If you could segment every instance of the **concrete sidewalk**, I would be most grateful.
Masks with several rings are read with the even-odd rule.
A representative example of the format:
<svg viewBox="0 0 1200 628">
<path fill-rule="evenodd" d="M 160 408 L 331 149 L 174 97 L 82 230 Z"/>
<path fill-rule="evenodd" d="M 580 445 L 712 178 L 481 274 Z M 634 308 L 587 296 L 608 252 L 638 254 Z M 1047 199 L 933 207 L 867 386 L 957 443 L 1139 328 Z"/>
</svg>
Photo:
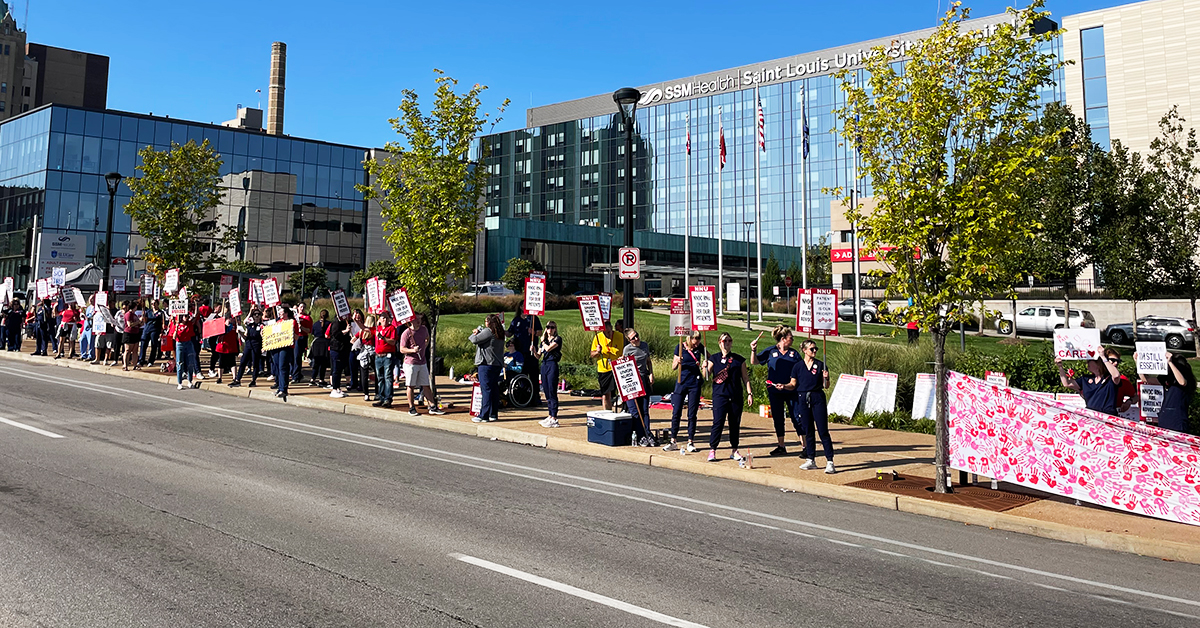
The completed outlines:
<svg viewBox="0 0 1200 628">
<path fill-rule="evenodd" d="M 838 474 L 823 474 L 824 460 L 817 445 L 819 470 L 800 471 L 799 440 L 788 424 L 787 456 L 771 457 L 766 454 L 776 445 L 772 420 L 751 413 L 743 414 L 741 452 L 753 454 L 753 469 L 742 469 L 730 457 L 727 433 L 719 448 L 719 462 L 706 462 L 711 411 L 700 410 L 695 438 L 697 453 L 665 452 L 658 448 L 610 447 L 587 442 L 586 411 L 600 409 L 600 401 L 560 394 L 560 428 L 544 429 L 537 422 L 546 416 L 544 408 L 501 411 L 498 422 L 475 424 L 469 418 L 471 387 L 438 377 L 439 393 L 448 413 L 444 416 L 408 415 L 402 389 L 397 390 L 395 409 L 374 408 L 359 394 L 340 399 L 329 398 L 329 391 L 304 384 L 291 386 L 287 403 L 337 413 L 353 414 L 574 453 L 655 466 L 771 486 L 777 488 L 919 514 L 1102 548 L 1200 564 L 1200 528 L 1088 505 L 1076 506 L 1072 501 L 1050 497 L 1001 512 L 849 486 L 853 482 L 874 477 L 878 471 L 895 471 L 904 476 L 933 477 L 933 436 L 836 424 L 830 425 Z M 159 373 L 157 369 L 136 371 L 13 352 L 0 351 L 0 359 L 52 365 L 174 385 L 176 376 Z M 201 387 L 212 392 L 281 403 L 262 379 L 256 388 L 228 388 L 229 375 L 221 384 L 206 378 Z M 654 431 L 669 426 L 670 410 L 651 410 Z M 680 442 L 686 442 L 686 417 L 681 424 Z M 185 399 L 188 391 L 177 391 Z"/>
</svg>

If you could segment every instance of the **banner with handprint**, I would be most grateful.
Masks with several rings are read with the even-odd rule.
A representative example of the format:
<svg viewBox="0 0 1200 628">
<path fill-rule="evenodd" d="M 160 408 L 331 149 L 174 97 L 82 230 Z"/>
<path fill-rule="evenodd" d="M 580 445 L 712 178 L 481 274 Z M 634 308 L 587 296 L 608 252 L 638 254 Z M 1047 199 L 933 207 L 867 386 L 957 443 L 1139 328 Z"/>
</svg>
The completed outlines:
<svg viewBox="0 0 1200 628">
<path fill-rule="evenodd" d="M 948 378 L 950 467 L 991 478 L 1115 509 L 1200 526 L 1200 438 L 1034 396 L 1021 390 L 992 384 L 953 371 Z"/>
</svg>

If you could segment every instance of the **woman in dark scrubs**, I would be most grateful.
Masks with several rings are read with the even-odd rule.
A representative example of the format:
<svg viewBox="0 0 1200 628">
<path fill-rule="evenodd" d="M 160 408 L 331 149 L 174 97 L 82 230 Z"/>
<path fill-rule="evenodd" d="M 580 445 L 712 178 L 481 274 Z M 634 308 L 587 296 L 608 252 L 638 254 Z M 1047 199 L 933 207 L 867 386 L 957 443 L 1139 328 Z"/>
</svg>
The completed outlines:
<svg viewBox="0 0 1200 628">
<path fill-rule="evenodd" d="M 836 473 L 833 458 L 833 447 L 828 428 L 828 417 L 825 390 L 830 384 L 829 373 L 825 364 L 816 357 L 818 349 L 816 343 L 811 340 L 805 340 L 801 346 L 802 359 L 794 366 L 789 383 L 775 386 L 789 390 L 793 390 L 797 393 L 796 408 L 803 432 L 808 435 L 805 439 L 804 454 L 806 461 L 800 465 L 800 470 L 809 470 L 817 468 L 815 461 L 814 427 L 821 440 L 824 454 L 827 461 L 824 473 L 831 474 Z"/>
<path fill-rule="evenodd" d="M 793 336 L 791 329 L 784 325 L 779 325 L 771 332 L 776 344 L 758 352 L 758 338 L 751 342 L 750 365 L 766 364 L 768 368 L 767 381 L 768 400 L 777 438 L 777 447 L 769 452 L 769 456 L 780 456 L 788 454 L 785 447 L 785 418 L 790 417 L 802 444 L 806 437 L 796 413 L 796 393 L 782 387 L 790 381 L 792 370 L 801 359 L 800 353 L 792 348 Z"/>
<path fill-rule="evenodd" d="M 1120 377 L 1120 373 L 1115 363 L 1095 359 L 1087 360 L 1087 367 L 1089 374 L 1072 379 L 1068 377 L 1063 367 L 1061 358 L 1056 358 L 1055 362 L 1057 366 L 1061 384 L 1066 388 L 1080 394 L 1084 398 L 1087 408 L 1099 412 L 1111 415 L 1117 415 L 1117 387 L 1116 380 Z"/>
<path fill-rule="evenodd" d="M 1189 408 L 1197 387 L 1197 380 L 1185 357 L 1180 354 L 1168 353 L 1168 374 L 1157 376 L 1158 383 L 1164 386 L 1163 403 L 1158 415 L 1158 427 L 1184 433 L 1188 433 Z M 1143 383 L 1154 383 L 1146 374 L 1141 376 Z"/>
</svg>

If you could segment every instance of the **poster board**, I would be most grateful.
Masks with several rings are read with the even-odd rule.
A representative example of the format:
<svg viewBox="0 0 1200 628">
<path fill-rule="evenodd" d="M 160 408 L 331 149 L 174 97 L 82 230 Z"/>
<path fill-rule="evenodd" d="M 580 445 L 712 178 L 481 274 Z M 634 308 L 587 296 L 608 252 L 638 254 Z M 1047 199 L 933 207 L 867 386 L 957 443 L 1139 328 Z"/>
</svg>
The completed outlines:
<svg viewBox="0 0 1200 628">
<path fill-rule="evenodd" d="M 344 290 L 339 289 L 332 292 L 331 296 L 335 307 L 335 312 L 338 319 L 347 319 L 351 314 L 351 310 Z"/>
<path fill-rule="evenodd" d="M 813 308 L 812 289 L 800 289 L 797 294 L 796 327 L 798 333 L 811 334 L 813 330 Z"/>
<path fill-rule="evenodd" d="M 102 291 L 95 294 L 95 303 L 97 306 L 108 307 L 109 304 L 108 293 L 104 291 Z"/>
<path fill-rule="evenodd" d="M 222 335 L 226 333 L 226 324 L 223 318 L 218 317 L 204 322 L 202 328 L 202 339 L 206 339 Z"/>
<path fill-rule="evenodd" d="M 526 314 L 534 316 L 545 316 L 545 308 L 546 281 L 544 276 L 535 275 L 531 275 L 525 279 L 525 293 L 524 305 Z"/>
<path fill-rule="evenodd" d="M 577 301 L 583 327 L 587 331 L 595 332 L 604 330 L 604 321 L 600 305 L 599 296 L 596 295 L 578 296 Z"/>
<path fill-rule="evenodd" d="M 611 321 L 611 309 L 613 297 L 612 293 L 602 292 L 599 295 L 599 303 L 604 322 L 605 320 L 607 322 Z"/>
<path fill-rule="evenodd" d="M 415 318 L 415 313 L 405 288 L 401 287 L 390 295 L 389 302 L 395 321 L 399 324 L 406 324 Z"/>
<path fill-rule="evenodd" d="M 1055 395 L 1055 400 L 1070 407 L 1077 408 L 1082 408 L 1086 407 L 1086 402 L 1082 395 L 1070 393 L 1059 393 Z"/>
<path fill-rule="evenodd" d="M 295 330 L 294 321 L 290 320 L 283 320 L 264 326 L 262 331 L 263 345 L 263 350 L 270 350 L 293 346 L 295 342 Z"/>
<path fill-rule="evenodd" d="M 155 287 L 155 276 L 145 272 L 140 278 L 139 287 L 139 296 L 146 297 L 150 297 L 154 295 Z"/>
<path fill-rule="evenodd" d="M 230 306 L 230 313 L 235 317 L 241 316 L 242 312 L 242 308 L 240 294 L 240 288 L 232 288 L 229 293 L 228 297 Z"/>
<path fill-rule="evenodd" d="M 108 330 L 108 324 L 98 309 L 93 316 L 93 322 L 92 326 L 94 334 L 105 334 Z"/>
<path fill-rule="evenodd" d="M 165 293 L 170 294 L 176 293 L 179 289 L 180 279 L 180 271 L 176 267 L 167 271 L 165 277 L 164 285 L 163 289 Z"/>
<path fill-rule="evenodd" d="M 741 284 L 737 282 L 726 282 L 725 293 L 726 301 L 725 312 L 741 312 L 740 304 L 741 296 L 740 297 L 741 288 Z"/>
<path fill-rule="evenodd" d="M 229 292 L 233 289 L 233 277 L 228 275 L 222 275 L 220 279 L 219 294 L 220 298 L 224 299 L 228 297 Z"/>
<path fill-rule="evenodd" d="M 80 302 L 76 301 L 75 292 L 72 288 L 67 290 L 63 290 L 64 303 L 68 305 L 84 305 Z M 0 302 L 7 303 L 6 299 L 3 297 L 7 297 L 6 291 L 6 287 L 0 284 Z"/>
<path fill-rule="evenodd" d="M 187 301 L 176 299 L 169 300 L 168 314 L 171 316 L 186 315 L 188 314 L 188 305 Z"/>
<path fill-rule="evenodd" d="M 895 412 L 896 406 L 896 396 L 899 378 L 898 374 L 868 370 L 863 373 L 867 381 L 866 396 L 864 402 L 864 413 L 888 413 Z"/>
<path fill-rule="evenodd" d="M 378 277 L 373 277 L 368 279 L 365 285 L 365 290 L 364 297 L 366 304 L 367 313 L 376 313 L 379 300 L 378 281 Z"/>
<path fill-rule="evenodd" d="M 987 383 L 1003 387 L 1008 387 L 1008 378 L 1004 372 L 985 371 L 985 380 Z"/>
<path fill-rule="evenodd" d="M 612 368 L 619 392 L 623 400 L 627 401 L 647 395 L 646 390 L 635 359 L 631 356 L 626 356 L 612 361 Z"/>
<path fill-rule="evenodd" d="M 472 391 L 469 414 L 473 417 L 479 416 L 482 408 L 482 390 L 481 386 L 478 382 L 474 382 L 472 387 Z"/>
<path fill-rule="evenodd" d="M 705 332 L 717 330 L 717 326 L 715 306 L 715 286 L 689 286 L 688 292 L 692 330 Z"/>
<path fill-rule="evenodd" d="M 813 325 L 813 334 L 820 336 L 839 336 L 837 307 L 838 293 L 836 289 L 818 289 L 812 289 Z"/>
<path fill-rule="evenodd" d="M 261 280 L 255 279 L 251 279 L 249 282 L 249 287 L 248 301 L 252 304 L 262 304 L 262 295 Z"/>
<path fill-rule="evenodd" d="M 859 405 L 862 396 L 866 389 L 868 382 L 867 378 L 848 374 L 841 374 L 838 379 L 828 403 L 828 414 L 849 417 L 853 417 Z"/>
<path fill-rule="evenodd" d="M 671 331 L 670 335 L 675 337 L 686 336 L 690 333 L 691 327 L 691 322 L 689 300 L 684 298 L 670 298 L 669 320 L 669 324 Z"/>
<path fill-rule="evenodd" d="M 1162 407 L 1165 394 L 1165 387 L 1157 384 L 1150 384 L 1138 382 L 1139 396 L 1140 417 L 1142 421 L 1152 423 L 1157 423 L 1159 413 Z"/>
<path fill-rule="evenodd" d="M 1095 328 L 1064 328 L 1054 330 L 1054 357 L 1064 360 L 1080 360 L 1099 359 L 1103 354 L 1103 347 L 1101 343 L 1100 330 Z"/>
<path fill-rule="evenodd" d="M 913 419 L 935 419 L 937 411 L 936 388 L 936 375 L 928 373 L 917 373 L 915 383 L 913 405 L 911 414 Z"/>
<path fill-rule="evenodd" d="M 65 281 L 66 267 L 54 267 L 52 269 L 51 284 L 57 286 L 61 286 L 65 285 Z"/>
<path fill-rule="evenodd" d="M 262 286 L 264 303 L 265 307 L 274 307 L 280 304 L 280 299 L 278 281 L 273 277 L 262 282 Z"/>
<path fill-rule="evenodd" d="M 124 293 L 126 288 L 126 280 L 123 278 L 113 278 L 113 291 L 117 293 Z"/>
<path fill-rule="evenodd" d="M 36 296 L 39 301 L 48 298 L 48 281 L 45 279 L 38 279 L 36 282 Z"/>
<path fill-rule="evenodd" d="M 1136 346 L 1137 374 L 1160 375 L 1165 375 L 1169 373 L 1167 349 L 1165 342 L 1149 342 L 1137 341 Z"/>
<path fill-rule="evenodd" d="M 377 292 L 376 313 L 382 313 L 389 307 L 388 302 L 388 281 L 380 278 L 377 282 Z"/>
</svg>

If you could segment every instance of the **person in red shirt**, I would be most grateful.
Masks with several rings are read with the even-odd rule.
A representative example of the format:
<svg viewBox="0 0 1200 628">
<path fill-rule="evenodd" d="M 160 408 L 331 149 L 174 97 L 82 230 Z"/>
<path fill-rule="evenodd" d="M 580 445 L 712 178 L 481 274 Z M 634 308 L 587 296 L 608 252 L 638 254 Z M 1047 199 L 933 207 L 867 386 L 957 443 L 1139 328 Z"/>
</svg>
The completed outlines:
<svg viewBox="0 0 1200 628">
<path fill-rule="evenodd" d="M 1132 404 L 1138 400 L 1138 395 L 1137 386 L 1126 375 L 1121 375 L 1113 381 L 1117 385 L 1116 406 L 1117 413 L 1122 413 L 1128 410 Z M 1112 348 L 1107 348 L 1104 352 L 1105 360 L 1113 364 L 1119 364 L 1121 359 L 1121 354 L 1116 350 Z"/>
<path fill-rule="evenodd" d="M 392 408 L 394 372 L 399 355 L 398 348 L 398 333 L 397 326 L 393 325 L 391 311 L 384 311 L 379 315 L 379 319 L 374 329 L 374 346 L 376 355 L 375 368 L 378 391 L 377 399 L 372 405 L 376 407 Z"/>
<path fill-rule="evenodd" d="M 185 390 L 183 379 L 188 379 L 187 388 L 199 388 L 199 382 L 193 380 L 194 347 L 191 342 L 194 336 L 195 328 L 194 322 L 189 315 L 176 315 L 171 321 L 168 331 L 168 335 L 175 345 L 176 363 L 177 385 L 178 390 Z"/>
<path fill-rule="evenodd" d="M 306 312 L 306 305 L 302 301 L 296 305 L 295 320 L 298 324 L 298 334 L 293 349 L 293 358 L 291 374 L 292 383 L 301 383 L 304 378 L 303 368 L 304 370 L 303 359 L 308 349 L 309 336 L 313 327 L 313 320 Z"/>
<path fill-rule="evenodd" d="M 280 397 L 286 403 L 288 393 L 289 375 L 292 371 L 292 360 L 294 353 L 294 345 L 268 350 L 269 359 L 273 367 L 274 383 L 271 387 L 276 389 L 275 396 Z M 293 325 L 294 337 L 298 337 L 300 329 L 290 308 L 284 306 L 278 308 L 279 314 L 276 322 L 291 321 Z"/>
<path fill-rule="evenodd" d="M 236 319 L 230 313 L 227 307 L 223 305 L 221 315 L 225 323 L 225 333 L 216 337 L 214 349 L 215 354 L 218 358 L 217 371 L 217 382 L 221 384 L 223 375 L 227 371 L 233 374 L 233 370 L 236 364 L 236 358 L 240 348 L 238 336 Z"/>
<path fill-rule="evenodd" d="M 60 340 L 55 359 L 60 359 L 63 355 L 64 345 L 70 344 L 70 352 L 69 359 L 73 359 L 76 355 L 75 350 L 78 333 L 78 317 L 75 305 L 68 305 L 61 313 L 61 319 L 58 332 Z"/>
</svg>

